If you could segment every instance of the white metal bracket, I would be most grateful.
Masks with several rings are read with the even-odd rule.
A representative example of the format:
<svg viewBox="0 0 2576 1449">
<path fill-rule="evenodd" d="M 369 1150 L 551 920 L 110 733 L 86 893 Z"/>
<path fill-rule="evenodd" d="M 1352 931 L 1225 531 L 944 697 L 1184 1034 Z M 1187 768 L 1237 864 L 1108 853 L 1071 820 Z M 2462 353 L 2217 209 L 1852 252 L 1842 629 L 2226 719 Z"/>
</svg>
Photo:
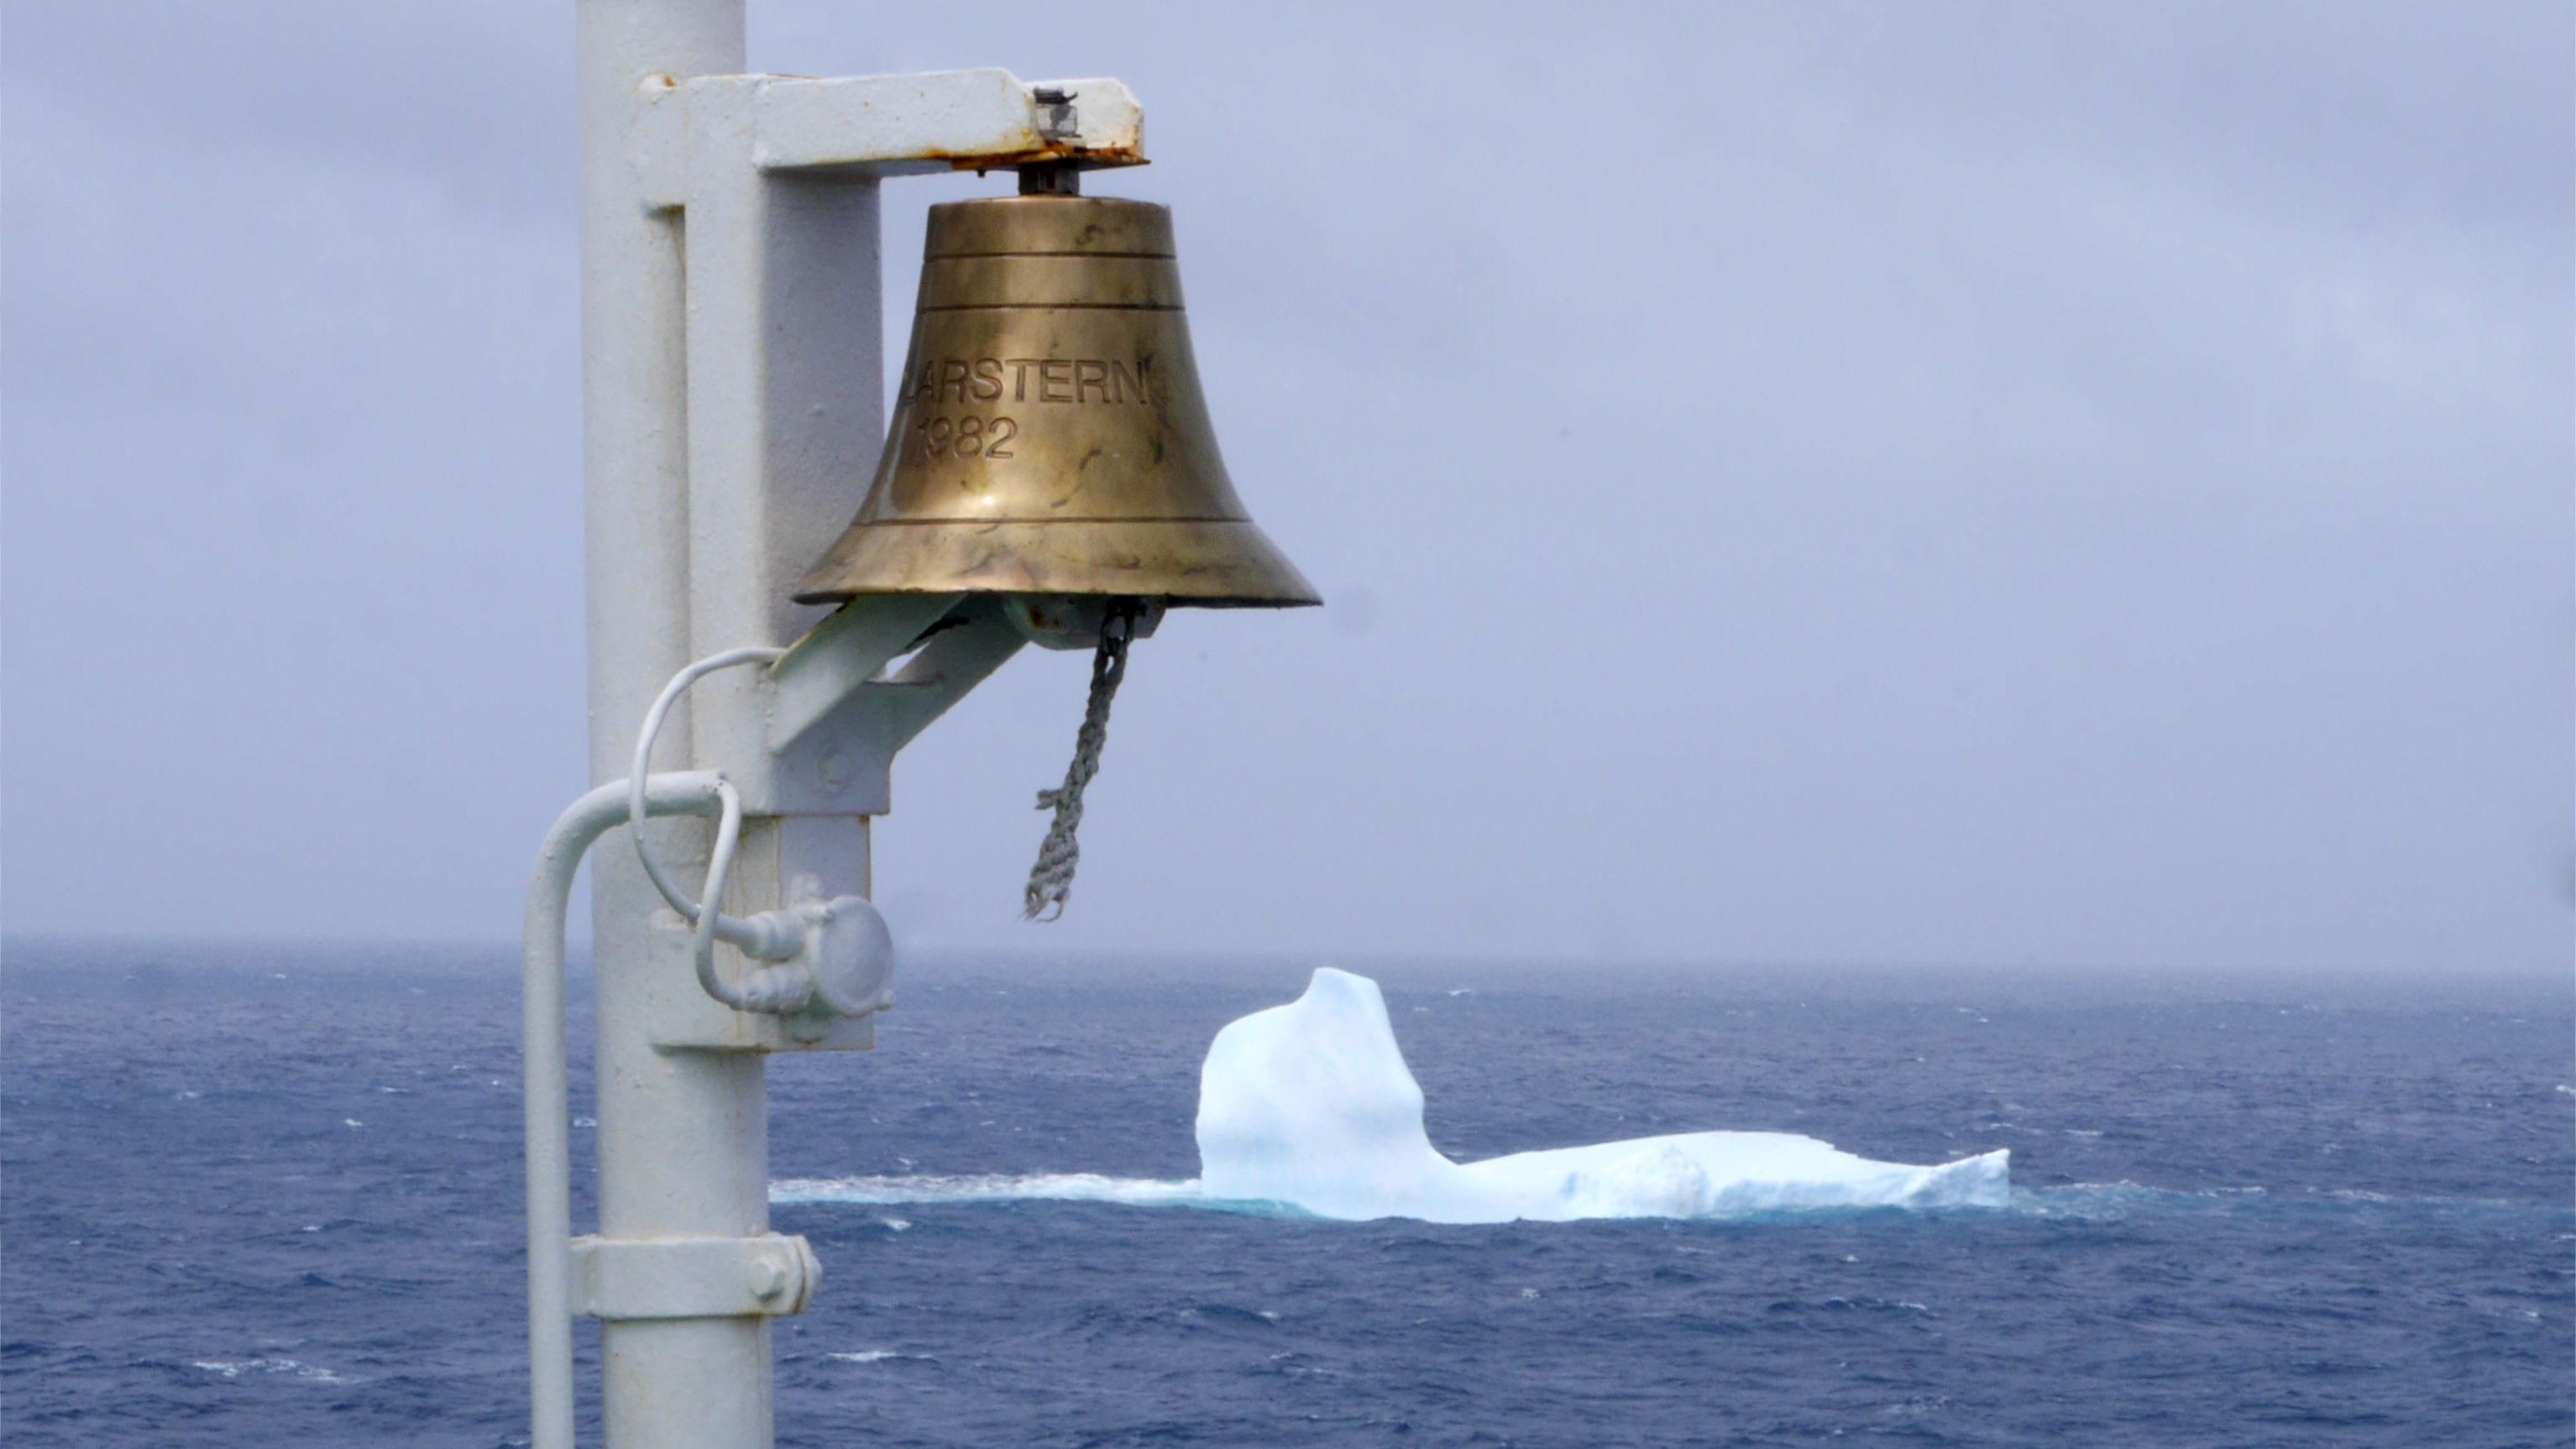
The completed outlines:
<svg viewBox="0 0 2576 1449">
<path fill-rule="evenodd" d="M 584 1236 L 571 1240 L 571 1300 L 574 1316 L 619 1320 L 790 1316 L 804 1311 L 820 1279 L 820 1262 L 802 1236 L 769 1233 L 747 1238 L 714 1237 L 623 1239 Z"/>
<path fill-rule="evenodd" d="M 714 760 L 760 813 L 883 813 L 890 804 L 889 766 L 896 753 L 1022 647 L 1026 638 L 997 603 L 954 596 L 868 598 L 846 606 L 808 631 L 760 680 L 751 701 L 760 711 L 758 750 Z M 733 750 L 753 742 L 722 734 L 708 745 Z M 909 650 L 911 655 L 889 673 L 885 667 Z"/>
<path fill-rule="evenodd" d="M 1109 78 L 1023 83 L 1005 69 L 985 69 L 822 79 L 776 75 L 713 76 L 676 82 L 665 76 L 649 80 L 639 96 L 640 120 L 633 133 L 639 192 L 652 210 L 686 205 L 693 180 L 690 112 L 700 97 L 741 97 L 734 126 L 744 160 L 763 172 L 854 173 L 877 177 L 1065 162 L 1097 167 L 1144 164 L 1142 108 L 1124 82 Z"/>
</svg>

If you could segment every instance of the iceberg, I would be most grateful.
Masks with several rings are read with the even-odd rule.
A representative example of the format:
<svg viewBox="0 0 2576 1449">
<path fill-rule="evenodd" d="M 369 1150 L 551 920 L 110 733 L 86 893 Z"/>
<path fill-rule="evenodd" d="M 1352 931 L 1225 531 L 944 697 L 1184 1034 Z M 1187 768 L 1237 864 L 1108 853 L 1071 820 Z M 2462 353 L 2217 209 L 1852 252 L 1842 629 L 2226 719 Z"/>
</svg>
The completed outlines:
<svg viewBox="0 0 2576 1449">
<path fill-rule="evenodd" d="M 1409 1218 L 1455 1224 L 1612 1218 L 1703 1218 L 1810 1209 L 1881 1207 L 2003 1207 L 2008 1201 L 2008 1153 L 2000 1150 L 1930 1167 L 1866 1160 L 1809 1137 L 1771 1132 L 1707 1131 L 1526 1152 L 1467 1163 L 1453 1162 L 1431 1145 L 1423 1124 L 1424 1097 L 1400 1051 L 1378 985 L 1366 977 L 1322 967 L 1299 1000 L 1244 1016 L 1219 1031 L 1204 1062 L 1196 1123 L 1201 1195 L 1213 1202 L 1268 1202 L 1335 1219 Z"/>
<path fill-rule="evenodd" d="M 1170 1182 L 1062 1172 L 1019 1176 L 923 1176 L 785 1180 L 771 1184 L 773 1202 L 863 1204 L 1070 1201 L 1244 1212 L 1293 1212 L 1334 1219 L 1408 1218 L 1454 1224 L 1625 1218 L 1720 1218 L 1822 1209 L 2009 1207 L 2008 1152 L 1998 1150 L 1931 1167 L 1867 1160 L 1803 1135 L 1718 1130 L 1657 1136 L 1454 1162 L 1433 1147 L 1424 1128 L 1424 1097 L 1398 1047 L 1381 991 L 1369 978 L 1325 967 L 1316 971 L 1300 999 L 1235 1020 L 1217 1033 L 1203 1065 L 1195 1129 L 1202 1176 Z"/>
</svg>

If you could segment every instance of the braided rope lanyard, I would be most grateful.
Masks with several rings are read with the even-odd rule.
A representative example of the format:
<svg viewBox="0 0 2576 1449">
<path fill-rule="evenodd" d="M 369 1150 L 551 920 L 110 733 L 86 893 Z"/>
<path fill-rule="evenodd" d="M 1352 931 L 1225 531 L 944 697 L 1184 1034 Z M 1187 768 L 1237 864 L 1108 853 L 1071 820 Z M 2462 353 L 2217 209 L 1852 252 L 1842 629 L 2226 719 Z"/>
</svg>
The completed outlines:
<svg viewBox="0 0 2576 1449">
<path fill-rule="evenodd" d="M 1080 855 L 1076 834 L 1082 817 L 1084 791 L 1098 771 L 1112 699 L 1123 677 L 1137 613 L 1136 605 L 1124 600 L 1110 605 L 1093 663 L 1092 676 L 1084 717 L 1077 735 L 1075 752 L 1062 786 L 1037 792 L 1036 808 L 1055 812 L 1024 891 L 1024 919 L 1053 921 L 1062 915 Z"/>
</svg>

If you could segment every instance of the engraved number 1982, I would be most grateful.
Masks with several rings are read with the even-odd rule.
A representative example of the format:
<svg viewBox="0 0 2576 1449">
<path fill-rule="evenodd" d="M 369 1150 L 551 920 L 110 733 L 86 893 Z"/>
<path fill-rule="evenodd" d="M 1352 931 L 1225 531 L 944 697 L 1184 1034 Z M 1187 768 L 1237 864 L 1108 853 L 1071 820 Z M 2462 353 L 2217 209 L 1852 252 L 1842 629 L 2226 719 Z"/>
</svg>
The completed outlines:
<svg viewBox="0 0 2576 1449">
<path fill-rule="evenodd" d="M 1014 456 L 1007 448 L 1018 432 L 1016 422 L 1008 416 L 997 416 L 990 419 L 970 415 L 954 419 L 943 416 L 926 417 L 917 427 L 927 456 L 940 457 L 1008 459 Z"/>
</svg>

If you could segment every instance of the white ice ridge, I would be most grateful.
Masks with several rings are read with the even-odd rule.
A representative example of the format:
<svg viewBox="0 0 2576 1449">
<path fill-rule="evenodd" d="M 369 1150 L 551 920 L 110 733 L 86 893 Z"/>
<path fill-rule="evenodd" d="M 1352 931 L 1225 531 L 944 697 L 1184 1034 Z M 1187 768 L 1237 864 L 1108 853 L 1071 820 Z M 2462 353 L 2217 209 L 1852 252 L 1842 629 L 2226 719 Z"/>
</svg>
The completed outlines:
<svg viewBox="0 0 2576 1449">
<path fill-rule="evenodd" d="M 1402 1217 L 1445 1223 L 1737 1215 L 1782 1210 L 1886 1206 L 2006 1206 L 2009 1153 L 2001 1150 L 1925 1168 L 1867 1160 L 1804 1136 L 1763 1132 L 1698 1132 L 1522 1153 L 1456 1164 L 1430 1145 L 1423 1123 L 1424 1098 L 1396 1042 L 1379 987 L 1368 978 L 1325 967 L 1315 972 L 1302 998 L 1237 1019 L 1218 1032 L 1203 1066 L 1196 1134 L 1201 1160 L 1200 1192 L 1211 1201 L 1271 1201 L 1339 1220 Z"/>
</svg>

